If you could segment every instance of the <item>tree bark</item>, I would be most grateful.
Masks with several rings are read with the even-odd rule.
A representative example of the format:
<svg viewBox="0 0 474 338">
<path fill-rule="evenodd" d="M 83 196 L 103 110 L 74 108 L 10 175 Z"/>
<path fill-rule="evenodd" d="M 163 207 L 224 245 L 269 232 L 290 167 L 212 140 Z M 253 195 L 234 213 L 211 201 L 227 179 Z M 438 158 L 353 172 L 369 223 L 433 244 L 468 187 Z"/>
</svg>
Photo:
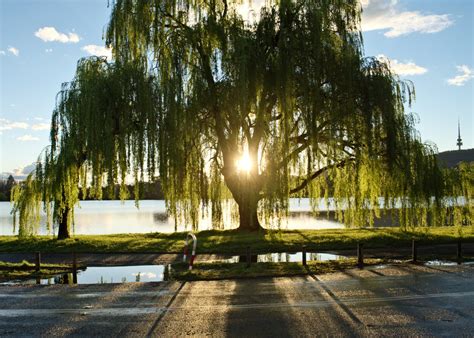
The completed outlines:
<svg viewBox="0 0 474 338">
<path fill-rule="evenodd" d="M 68 224 L 68 218 L 70 211 L 69 207 L 66 207 L 63 211 L 60 217 L 59 221 L 58 236 L 58 240 L 62 240 L 65 239 L 70 238 L 70 236 Z"/>
<path fill-rule="evenodd" d="M 238 230 L 247 231 L 256 231 L 263 230 L 263 228 L 260 224 L 257 213 L 258 205 L 260 198 L 259 194 L 260 186 L 258 180 L 251 176 L 246 177 L 235 175 L 231 180 L 227 180 L 228 186 L 239 208 L 239 225 Z"/>
<path fill-rule="evenodd" d="M 242 198 L 236 201 L 238 205 L 239 211 L 239 226 L 238 230 L 247 231 L 258 231 L 263 229 L 259 222 L 257 213 L 258 199 L 253 196 L 248 192 L 243 194 Z"/>
</svg>

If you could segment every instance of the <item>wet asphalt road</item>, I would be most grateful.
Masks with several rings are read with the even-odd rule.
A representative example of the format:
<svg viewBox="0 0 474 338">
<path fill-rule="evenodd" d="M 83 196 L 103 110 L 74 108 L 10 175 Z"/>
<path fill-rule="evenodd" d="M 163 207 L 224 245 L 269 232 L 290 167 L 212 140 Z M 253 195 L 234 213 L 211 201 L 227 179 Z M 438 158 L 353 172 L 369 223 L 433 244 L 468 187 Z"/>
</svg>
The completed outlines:
<svg viewBox="0 0 474 338">
<path fill-rule="evenodd" d="M 208 282 L 187 282 L 135 283 L 98 285 L 0 286 L 0 336 L 147 336 L 176 337 L 186 335 L 202 336 L 206 335 L 243 337 L 254 336 L 270 337 L 287 336 L 474 336 L 474 266 L 430 267 L 403 265 L 349 271 L 319 276 L 216 281 Z"/>
</svg>

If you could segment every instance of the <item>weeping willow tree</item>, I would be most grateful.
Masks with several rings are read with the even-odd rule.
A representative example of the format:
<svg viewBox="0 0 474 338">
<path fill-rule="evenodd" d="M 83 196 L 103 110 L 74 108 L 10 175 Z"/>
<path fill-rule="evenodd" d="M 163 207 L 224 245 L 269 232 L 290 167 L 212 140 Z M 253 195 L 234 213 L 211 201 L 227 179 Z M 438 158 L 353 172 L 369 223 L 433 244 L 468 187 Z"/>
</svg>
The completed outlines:
<svg viewBox="0 0 474 338">
<path fill-rule="evenodd" d="M 172 213 L 185 213 L 194 225 L 201 205 L 210 202 L 215 213 L 220 213 L 220 200 L 228 188 L 239 208 L 240 229 L 255 230 L 260 228 L 259 216 L 280 216 L 288 210 L 289 196 L 307 195 L 315 202 L 329 191 L 327 182 L 332 182 L 334 202 L 340 219 L 350 225 L 367 225 L 380 213 L 381 196 L 386 209 L 399 209 L 404 224 L 422 222 L 439 204 L 442 182 L 432 147 L 421 143 L 414 127 L 414 117 L 403 111 L 415 96 L 412 83 L 400 81 L 387 64 L 365 56 L 359 27 L 361 10 L 358 0 L 295 0 L 267 1 L 256 20 L 249 21 L 240 16 L 241 1 L 221 0 L 157 0 L 153 1 L 115 0 L 107 33 L 107 44 L 113 48 L 114 57 L 122 63 L 141 61 L 153 72 L 157 85 L 159 172 Z"/>
<path fill-rule="evenodd" d="M 151 123 L 155 118 L 153 80 L 142 67 L 142 63 L 130 63 L 126 65 L 108 63 L 104 58 L 92 58 L 79 60 L 74 80 L 64 83 L 57 97 L 57 103 L 52 118 L 50 139 L 51 145 L 38 160 L 35 171 L 29 175 L 24 183 L 17 186 L 12 195 L 13 203 L 13 214 L 19 218 L 19 236 L 25 236 L 35 234 L 39 225 L 40 219 L 41 203 L 46 211 L 48 228 L 54 224 L 58 224 L 58 239 L 68 238 L 73 224 L 74 208 L 78 202 L 81 189 L 84 197 L 89 187 L 90 197 L 98 199 L 102 198 L 102 187 L 107 183 L 112 192 L 116 182 L 120 182 L 120 198 L 125 199 L 128 191 L 125 185 L 127 172 L 133 171 L 136 182 L 143 178 L 145 162 L 149 161 L 148 168 L 152 168 L 156 160 L 153 156 L 157 153 L 156 149 L 148 149 L 157 144 L 157 123 Z M 140 184 L 135 184 L 136 190 Z M 146 152 L 149 156 L 143 157 Z"/>
<path fill-rule="evenodd" d="M 112 12 L 105 43 L 113 48 L 115 64 L 97 59 L 80 61 L 75 79 L 61 90 L 53 117 L 51 138 L 52 147 L 41 168 L 52 168 L 39 171 L 17 196 L 19 213 L 28 216 L 35 214 L 21 207 L 22 200 L 53 202 L 57 224 L 71 223 L 71 212 L 78 195 L 78 187 L 92 186 L 93 194 L 100 198 L 102 184 L 124 183 L 127 174 L 137 181 L 159 174 L 169 211 L 178 220 L 197 226 L 202 210 L 210 210 L 215 226 L 223 223 L 223 200 L 231 196 L 238 206 L 239 230 L 261 230 L 260 220 L 280 219 L 287 213 L 289 196 L 309 196 L 316 211 L 321 197 L 332 197 L 338 219 L 352 226 L 369 225 L 385 210 L 396 210 L 403 226 L 442 224 L 445 220 L 445 178 L 437 166 L 434 147 L 422 143 L 414 127 L 416 118 L 405 111 L 415 97 L 412 83 L 400 81 L 387 64 L 374 58 L 364 56 L 361 33 L 359 29 L 361 8 L 358 0 L 294 0 L 268 1 L 254 21 L 246 21 L 239 13 L 243 7 L 241 1 L 221 0 L 117 0 L 112 3 Z"/>
<path fill-rule="evenodd" d="M 472 225 L 474 193 L 474 162 L 461 162 L 456 167 L 447 169 L 444 170 L 444 180 L 445 186 L 444 197 L 443 197 L 446 208 L 444 216 L 445 216 L 445 224 L 450 225 Z"/>
</svg>

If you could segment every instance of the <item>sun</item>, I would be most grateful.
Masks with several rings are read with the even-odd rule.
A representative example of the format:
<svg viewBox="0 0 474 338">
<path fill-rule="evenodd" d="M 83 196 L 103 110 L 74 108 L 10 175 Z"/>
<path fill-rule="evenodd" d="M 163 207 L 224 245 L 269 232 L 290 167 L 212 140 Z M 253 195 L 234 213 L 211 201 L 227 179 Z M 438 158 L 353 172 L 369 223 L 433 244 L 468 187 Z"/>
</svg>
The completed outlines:
<svg viewBox="0 0 474 338">
<path fill-rule="evenodd" d="M 249 173 L 252 167 L 252 162 L 248 154 L 249 153 L 244 153 L 242 157 L 236 161 L 236 165 L 237 169 L 238 172 L 242 172 Z"/>
</svg>

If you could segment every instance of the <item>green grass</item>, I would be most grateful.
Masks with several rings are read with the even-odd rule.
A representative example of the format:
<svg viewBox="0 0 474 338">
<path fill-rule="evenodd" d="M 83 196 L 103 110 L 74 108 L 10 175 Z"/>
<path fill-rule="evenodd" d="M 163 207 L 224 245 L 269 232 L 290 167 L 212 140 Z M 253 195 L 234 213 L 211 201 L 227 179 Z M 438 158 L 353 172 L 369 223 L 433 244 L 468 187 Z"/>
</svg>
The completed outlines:
<svg viewBox="0 0 474 338">
<path fill-rule="evenodd" d="M 198 240 L 198 253 L 242 254 L 248 246 L 253 253 L 281 252 L 301 250 L 302 245 L 306 246 L 308 251 L 316 251 L 354 249 L 359 241 L 369 248 L 409 247 L 413 238 L 417 239 L 422 245 L 448 243 L 458 241 L 460 228 L 452 227 L 438 227 L 436 228 L 419 228 L 415 231 L 403 231 L 397 228 L 343 229 L 319 230 L 293 230 L 271 231 L 252 233 L 233 230 L 219 231 L 204 231 L 196 233 Z M 0 252 L 52 252 L 59 253 L 82 252 L 93 253 L 122 252 L 127 253 L 138 252 L 177 253 L 182 251 L 186 232 L 168 234 L 160 233 L 139 234 L 91 235 L 79 235 L 71 239 L 59 241 L 49 236 L 40 236 L 22 239 L 12 236 L 0 236 Z M 463 241 L 474 242 L 474 227 L 463 227 L 461 237 Z"/>
<path fill-rule="evenodd" d="M 24 270 L 26 271 L 35 269 L 35 264 L 24 260 L 23 261 L 19 263 L 15 263 L 0 261 L 0 270 Z M 40 267 L 43 269 L 60 269 L 71 268 L 71 265 L 63 264 L 48 264 L 42 263 Z"/>
<path fill-rule="evenodd" d="M 52 276 L 69 272 L 71 271 L 71 266 L 63 264 L 41 264 L 41 269 L 38 271 L 35 270 L 35 264 L 25 261 L 20 262 L 22 263 L 13 263 L 0 261 L 0 281 L 5 281 L 21 279 L 30 279 L 38 277 L 45 278 L 49 276 Z"/>
<path fill-rule="evenodd" d="M 248 268 L 246 263 L 196 263 L 191 271 L 188 270 L 188 265 L 183 263 L 173 264 L 171 269 L 170 278 L 174 280 L 183 280 L 187 281 L 200 280 L 211 280 L 224 279 L 270 277 L 293 276 L 297 276 L 315 274 L 321 274 L 344 270 L 356 267 L 356 259 L 345 259 L 341 260 L 319 262 L 310 260 L 305 268 L 301 263 L 294 262 L 276 263 L 267 262 L 253 263 Z M 386 261 L 379 259 L 366 259 L 364 263 L 366 266 L 386 263 Z"/>
</svg>

